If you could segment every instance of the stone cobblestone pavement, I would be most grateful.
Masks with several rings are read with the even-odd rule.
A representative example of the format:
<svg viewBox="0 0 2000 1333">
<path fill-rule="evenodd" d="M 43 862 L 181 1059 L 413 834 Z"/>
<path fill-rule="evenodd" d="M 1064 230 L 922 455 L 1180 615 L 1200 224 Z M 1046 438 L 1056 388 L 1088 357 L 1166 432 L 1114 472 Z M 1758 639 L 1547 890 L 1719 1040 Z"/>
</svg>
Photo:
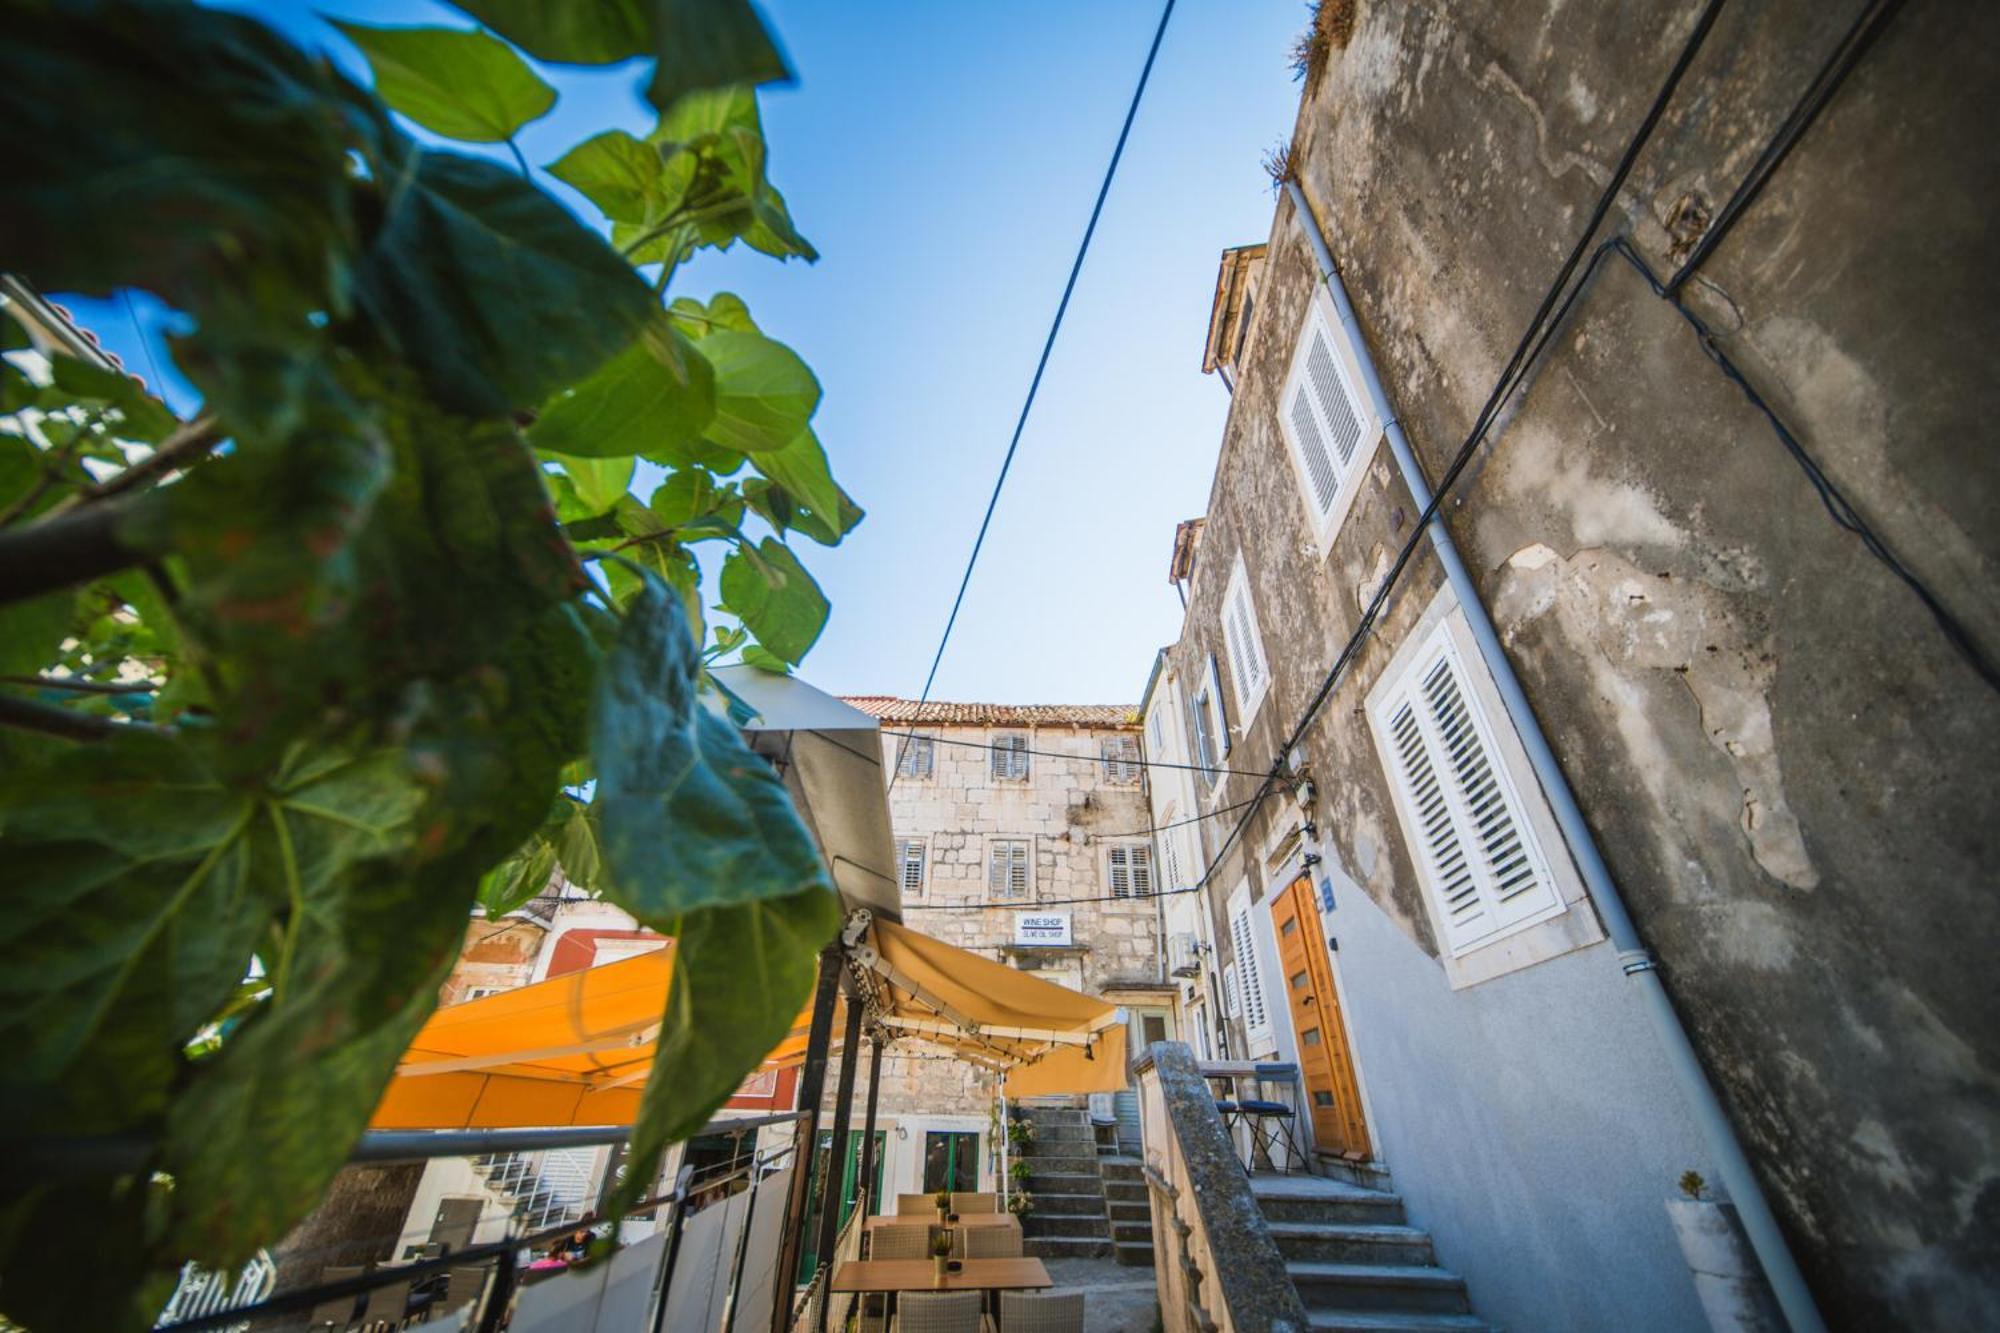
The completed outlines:
<svg viewBox="0 0 2000 1333">
<path fill-rule="evenodd" d="M 1155 1326 L 1158 1306 L 1153 1270 L 1123 1266 L 1108 1258 L 1094 1259 L 1052 1259 L 1044 1261 L 1058 1291 L 1080 1289 L 1086 1292 L 1084 1333 L 1151 1333 Z"/>
</svg>

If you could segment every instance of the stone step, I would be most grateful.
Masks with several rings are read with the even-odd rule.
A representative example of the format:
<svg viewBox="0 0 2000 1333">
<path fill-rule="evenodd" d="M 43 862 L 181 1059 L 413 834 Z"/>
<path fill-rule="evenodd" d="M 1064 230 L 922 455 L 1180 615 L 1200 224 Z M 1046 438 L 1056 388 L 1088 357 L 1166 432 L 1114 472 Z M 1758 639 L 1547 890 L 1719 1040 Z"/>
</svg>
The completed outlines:
<svg viewBox="0 0 2000 1333">
<path fill-rule="evenodd" d="M 1102 1181 L 1102 1188 L 1107 1200 L 1125 1203 L 1147 1203 L 1149 1199 L 1149 1187 L 1142 1181 L 1136 1182 L 1117 1180 Z"/>
<path fill-rule="evenodd" d="M 1270 1181 L 1252 1178 L 1252 1192 L 1267 1219 L 1274 1222 L 1326 1222 L 1330 1223 L 1401 1224 L 1406 1220 L 1401 1195 L 1314 1178 L 1310 1190 L 1293 1181 Z"/>
<path fill-rule="evenodd" d="M 1031 1217 L 1037 1214 L 1106 1216 L 1106 1202 L 1102 1194 L 1088 1194 L 1048 1193 L 1034 1190 L 1033 1211 L 1027 1215 Z"/>
<path fill-rule="evenodd" d="M 1043 1259 L 1098 1258 L 1111 1257 L 1113 1246 L 1109 1238 L 1063 1237 L 1024 1237 L 1023 1248 L 1026 1255 Z"/>
<path fill-rule="evenodd" d="M 1109 1234 L 1108 1219 L 1101 1214 L 1089 1215 L 1038 1214 L 1031 1212 L 1022 1221 L 1023 1237 L 1052 1236 L 1078 1236 L 1102 1238 Z"/>
<path fill-rule="evenodd" d="M 1031 1194 L 1039 1196 L 1045 1193 L 1094 1195 L 1102 1200 L 1104 1194 L 1104 1186 L 1100 1177 L 1094 1173 L 1053 1173 L 1033 1172 L 1027 1178 L 1026 1187 Z"/>
<path fill-rule="evenodd" d="M 1077 1151 L 1085 1153 L 1094 1152 L 1098 1146 L 1088 1126 L 1060 1124 L 1038 1125 L 1033 1138 L 1021 1146 L 1023 1150 L 1041 1144 L 1056 1142 L 1074 1145 Z"/>
<path fill-rule="evenodd" d="M 1113 1221 L 1142 1222 L 1150 1224 L 1152 1213 L 1150 1203 L 1145 1203 L 1107 1199 L 1106 1211 Z"/>
<path fill-rule="evenodd" d="M 1010 1160 L 1026 1161 L 1039 1169 L 1054 1171 L 1073 1171 L 1089 1173 L 1100 1173 L 1103 1159 L 1079 1145 L 1050 1143 L 1036 1145 L 1010 1155 Z M 1068 1165 L 1056 1166 L 1050 1163 L 1063 1163 Z"/>
<path fill-rule="evenodd" d="M 1150 1244 L 1152 1235 L 1151 1221 L 1124 1221 L 1112 1220 L 1109 1225 L 1114 1241 Z"/>
<path fill-rule="evenodd" d="M 1430 1266 L 1436 1262 L 1430 1235 L 1421 1229 L 1400 1225 L 1271 1222 L 1268 1229 L 1285 1259 L 1388 1265 Z"/>
<path fill-rule="evenodd" d="M 1287 1261 L 1286 1269 L 1298 1294 L 1308 1308 L 1381 1311 L 1467 1313 L 1470 1309 L 1463 1280 L 1450 1271 L 1433 1266 L 1305 1261 Z"/>
<path fill-rule="evenodd" d="M 1060 1108 L 1028 1106 L 1020 1108 L 1026 1118 L 1034 1122 L 1038 1129 L 1048 1125 L 1074 1125 L 1090 1129 L 1091 1123 L 1087 1111 L 1079 1108 Z"/>
<path fill-rule="evenodd" d="M 1473 1315 L 1448 1313 L 1341 1310 L 1308 1310 L 1308 1324 L 1315 1333 L 1492 1333 L 1492 1326 Z"/>
<path fill-rule="evenodd" d="M 1138 1159 L 1126 1157 L 1100 1158 L 1099 1165 L 1100 1174 L 1107 1180 L 1131 1181 L 1143 1183 L 1144 1179 L 1142 1163 Z"/>
<path fill-rule="evenodd" d="M 1117 1263 L 1123 1266 L 1148 1267 L 1155 1267 L 1154 1249 L 1150 1239 L 1140 1242 L 1118 1241 L 1114 1243 L 1114 1257 Z"/>
</svg>

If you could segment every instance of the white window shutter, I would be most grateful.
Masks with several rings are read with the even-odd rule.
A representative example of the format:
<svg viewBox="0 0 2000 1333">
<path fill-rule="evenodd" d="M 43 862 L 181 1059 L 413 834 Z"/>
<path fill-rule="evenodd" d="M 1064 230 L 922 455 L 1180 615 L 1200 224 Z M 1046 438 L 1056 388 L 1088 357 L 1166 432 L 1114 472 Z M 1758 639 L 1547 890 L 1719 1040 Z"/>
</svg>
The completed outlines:
<svg viewBox="0 0 2000 1333">
<path fill-rule="evenodd" d="M 1224 995 L 1227 1018 L 1238 1018 L 1241 1013 L 1241 991 L 1239 979 L 1235 964 L 1225 964 L 1223 971 Z"/>
<path fill-rule="evenodd" d="M 998 898 L 1007 896 L 1008 862 L 1006 844 L 996 841 L 989 848 L 989 897 Z"/>
<path fill-rule="evenodd" d="M 1310 310 L 1297 352 L 1281 417 L 1296 454 L 1312 512 L 1323 523 L 1331 517 L 1357 464 L 1364 433 L 1375 416 L 1349 375 L 1338 350 L 1339 340 L 1328 324 L 1317 301 Z"/>
<path fill-rule="evenodd" d="M 1208 686 L 1207 694 L 1211 725 L 1218 750 L 1217 759 L 1227 757 L 1231 749 L 1230 731 L 1227 718 L 1224 713 L 1218 666 L 1214 655 L 1210 653 L 1207 664 Z"/>
<path fill-rule="evenodd" d="M 1112 847 L 1108 853 L 1108 868 L 1112 896 L 1116 898 L 1125 898 L 1131 895 L 1131 882 L 1128 858 L 1129 849 L 1124 847 Z"/>
<path fill-rule="evenodd" d="M 1128 865 L 1133 896 L 1151 896 L 1153 886 L 1151 848 L 1141 845 L 1136 845 L 1128 849 Z"/>
<path fill-rule="evenodd" d="M 1232 917 L 1231 932 L 1236 958 L 1237 975 L 1242 987 L 1242 1016 L 1248 1033 L 1259 1034 L 1268 1028 L 1268 1018 L 1250 912 L 1247 907 L 1237 911 Z"/>
<path fill-rule="evenodd" d="M 898 840 L 897 848 L 901 889 L 906 894 L 921 894 L 924 882 L 925 854 L 925 844 L 918 840 Z"/>
<path fill-rule="evenodd" d="M 1029 879 L 1029 844 L 1025 842 L 1015 842 L 1012 849 L 1013 855 L 1009 878 L 1010 897 L 1024 898 L 1028 895 Z"/>
<path fill-rule="evenodd" d="M 1499 763 L 1490 727 L 1442 626 L 1415 660 L 1384 709 L 1395 778 L 1416 825 L 1412 831 L 1421 873 L 1437 899 L 1448 951 L 1458 954 L 1503 930 L 1549 911 L 1561 903 L 1554 878 L 1526 820 L 1524 807 Z"/>
</svg>

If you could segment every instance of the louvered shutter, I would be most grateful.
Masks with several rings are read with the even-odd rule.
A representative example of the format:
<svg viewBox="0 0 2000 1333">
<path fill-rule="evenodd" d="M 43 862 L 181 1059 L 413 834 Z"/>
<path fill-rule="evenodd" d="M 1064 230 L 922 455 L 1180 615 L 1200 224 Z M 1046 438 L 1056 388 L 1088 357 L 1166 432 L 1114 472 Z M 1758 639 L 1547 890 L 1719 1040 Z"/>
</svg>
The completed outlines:
<svg viewBox="0 0 2000 1333">
<path fill-rule="evenodd" d="M 897 844 L 901 887 L 904 894 L 921 894 L 924 881 L 925 845 L 919 840 L 899 840 Z"/>
<path fill-rule="evenodd" d="M 1016 842 L 1012 848 L 1012 858 L 1009 869 L 1009 896 L 1018 899 L 1028 896 L 1029 880 L 1029 844 L 1025 842 Z"/>
<path fill-rule="evenodd" d="M 1016 734 L 997 736 L 992 751 L 991 770 L 993 778 L 1004 780 L 1025 780 L 1029 773 L 1029 757 L 1027 753 L 1027 737 Z"/>
<path fill-rule="evenodd" d="M 913 779 L 930 778 L 933 770 L 933 743 L 930 737 L 913 735 L 902 738 L 898 767 L 900 776 Z"/>
<path fill-rule="evenodd" d="M 1242 1015 L 1247 1033 L 1256 1034 L 1268 1029 L 1268 1018 L 1259 965 L 1255 949 L 1254 932 L 1249 909 L 1245 908 L 1236 912 L 1232 917 L 1231 930 L 1236 957 L 1237 975 L 1242 991 Z"/>
<path fill-rule="evenodd" d="M 1523 805 L 1499 762 L 1491 730 L 1443 625 L 1439 627 L 1382 709 L 1395 776 L 1415 825 L 1411 832 L 1421 870 L 1440 907 L 1447 949 L 1456 955 L 1490 937 L 1557 907 L 1560 901 L 1550 870 L 1525 816 Z"/>
<path fill-rule="evenodd" d="M 1209 654 L 1207 664 L 1209 706 L 1212 711 L 1212 728 L 1218 749 L 1217 758 L 1226 758 L 1231 749 L 1230 731 L 1219 682 L 1219 672 L 1215 655 Z"/>
<path fill-rule="evenodd" d="M 1108 867 L 1111 891 L 1114 898 L 1125 898 L 1131 896 L 1131 881 L 1128 854 L 1130 849 L 1123 847 L 1114 847 L 1108 851 Z"/>
<path fill-rule="evenodd" d="M 1240 566 L 1232 582 L 1224 609 L 1224 638 L 1231 662 L 1238 709 L 1246 715 L 1264 683 L 1267 670 L 1258 639 L 1247 579 Z"/>
<path fill-rule="evenodd" d="M 1283 414 L 1300 461 L 1316 516 L 1324 520 L 1333 508 L 1344 480 L 1353 469 L 1369 413 L 1341 363 L 1331 334 L 1316 304 L 1307 322 L 1301 359 L 1295 370 L 1290 397 Z"/>
<path fill-rule="evenodd" d="M 1239 980 L 1235 966 L 1233 963 L 1223 966 L 1224 997 L 1227 1017 L 1236 1019 L 1241 1013 L 1241 992 Z"/>
<path fill-rule="evenodd" d="M 1151 849 L 1142 845 L 1128 848 L 1128 864 L 1132 895 L 1139 897 L 1150 896 L 1153 891 L 1153 883 Z"/>
</svg>

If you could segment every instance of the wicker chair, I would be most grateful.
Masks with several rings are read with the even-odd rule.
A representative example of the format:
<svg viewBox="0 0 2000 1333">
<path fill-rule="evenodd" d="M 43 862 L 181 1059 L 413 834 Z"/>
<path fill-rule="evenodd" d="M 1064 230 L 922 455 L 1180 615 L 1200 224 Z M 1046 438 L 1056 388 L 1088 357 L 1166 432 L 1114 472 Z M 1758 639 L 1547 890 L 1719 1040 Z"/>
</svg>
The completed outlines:
<svg viewBox="0 0 2000 1333">
<path fill-rule="evenodd" d="M 351 1293 L 344 1296 L 331 1298 L 314 1305 L 309 1325 L 310 1329 L 344 1331 L 354 1324 L 358 1297 Z M 347 1266 L 328 1266 L 321 1271 L 320 1281 L 329 1283 L 359 1276 L 364 1271 L 361 1265 Z"/>
<path fill-rule="evenodd" d="M 978 1214 L 998 1212 L 998 1194 L 986 1192 L 954 1192 L 952 1196 L 952 1211 L 958 1214 Z"/>
<path fill-rule="evenodd" d="M 898 1193 L 897 1198 L 897 1215 L 918 1215 L 929 1214 L 934 1216 L 936 1211 L 935 1196 L 931 1194 L 910 1194 Z"/>
<path fill-rule="evenodd" d="M 871 1259 L 904 1259 L 929 1257 L 929 1226 L 913 1224 L 879 1226 L 869 1231 Z"/>
<path fill-rule="evenodd" d="M 965 1227 L 960 1231 L 964 1238 L 964 1256 L 971 1259 L 1021 1257 L 1023 1241 L 1021 1230 L 1011 1226 Z"/>
<path fill-rule="evenodd" d="M 897 1294 L 896 1313 L 890 1325 L 889 1333 L 981 1333 L 987 1326 L 981 1312 L 982 1293 L 975 1291 L 935 1293 L 905 1291 Z"/>
<path fill-rule="evenodd" d="M 1004 1291 L 999 1293 L 1000 1333 L 1082 1333 L 1084 1326 L 1085 1294 L 1080 1291 L 1038 1293 Z"/>
</svg>

